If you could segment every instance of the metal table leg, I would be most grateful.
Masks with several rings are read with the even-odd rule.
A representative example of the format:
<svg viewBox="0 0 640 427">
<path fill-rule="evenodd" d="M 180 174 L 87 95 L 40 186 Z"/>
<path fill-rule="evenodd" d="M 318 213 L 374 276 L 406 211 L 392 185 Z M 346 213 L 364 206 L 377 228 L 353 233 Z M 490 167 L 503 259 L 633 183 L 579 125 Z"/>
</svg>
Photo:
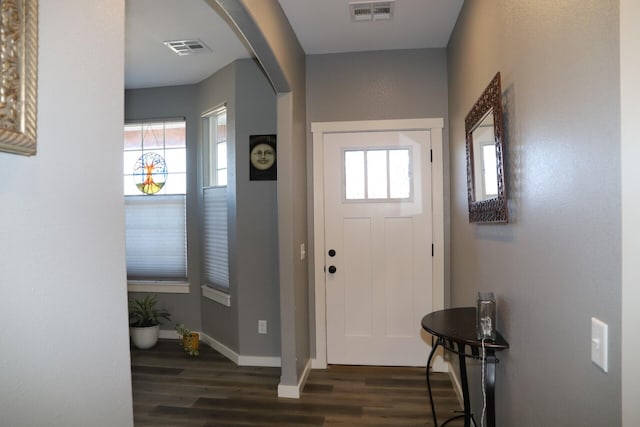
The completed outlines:
<svg viewBox="0 0 640 427">
<path fill-rule="evenodd" d="M 467 373 L 466 364 L 466 358 L 464 352 L 463 344 L 458 343 L 458 349 L 459 365 L 461 380 L 461 384 L 463 396 L 464 412 L 464 427 L 470 427 L 471 412 L 470 403 L 470 398 L 469 394 Z"/>
<path fill-rule="evenodd" d="M 426 379 L 430 400 L 431 409 L 434 422 L 434 426 L 436 427 L 438 426 L 434 403 L 432 393 L 430 381 L 430 368 L 433 357 L 436 351 L 438 346 L 441 345 L 441 340 L 438 338 L 433 346 L 428 358 L 426 368 Z"/>
<path fill-rule="evenodd" d="M 487 402 L 487 423 L 488 427 L 495 427 L 495 377 L 496 363 L 495 356 L 491 354 L 486 357 L 485 385 L 484 383 Z"/>
<path fill-rule="evenodd" d="M 431 409 L 435 427 L 438 427 L 437 419 L 430 381 L 430 368 L 433 356 L 434 356 L 438 346 L 444 346 L 442 339 L 438 338 L 429 355 L 426 370 L 426 379 L 429 393 Z M 465 404 L 465 413 L 448 418 L 440 427 L 444 427 L 450 422 L 459 418 L 465 417 L 465 421 L 469 418 L 470 411 L 468 401 L 469 400 L 468 393 L 468 389 L 466 386 L 466 365 L 464 371 L 463 390 L 466 390 L 466 394 L 463 392 Z M 465 427 L 469 427 L 468 421 L 465 422 Z M 462 362 L 464 364 L 464 356 L 461 354 Z"/>
</svg>

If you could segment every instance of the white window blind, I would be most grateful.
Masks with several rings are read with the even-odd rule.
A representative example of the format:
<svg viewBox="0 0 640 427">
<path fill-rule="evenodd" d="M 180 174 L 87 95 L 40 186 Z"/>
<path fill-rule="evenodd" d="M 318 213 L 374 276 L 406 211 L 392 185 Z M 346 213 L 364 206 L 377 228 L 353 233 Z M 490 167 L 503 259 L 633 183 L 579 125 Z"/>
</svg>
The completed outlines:
<svg viewBox="0 0 640 427">
<path fill-rule="evenodd" d="M 146 196 L 125 196 L 126 248 L 128 280 L 155 281 L 186 281 L 187 273 L 185 195 L 148 195 Z"/>
<path fill-rule="evenodd" d="M 226 187 L 208 187 L 204 189 L 204 210 L 203 214 L 204 220 L 204 259 L 205 281 L 207 285 L 223 289 L 229 289 L 228 248 L 227 198 L 227 191 Z"/>
</svg>

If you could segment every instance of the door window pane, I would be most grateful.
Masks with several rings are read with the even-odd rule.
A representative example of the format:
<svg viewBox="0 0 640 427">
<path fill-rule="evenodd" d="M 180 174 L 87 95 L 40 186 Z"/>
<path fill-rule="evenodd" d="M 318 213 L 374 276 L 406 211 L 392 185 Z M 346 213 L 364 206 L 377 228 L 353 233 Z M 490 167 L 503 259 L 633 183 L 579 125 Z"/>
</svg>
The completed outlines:
<svg viewBox="0 0 640 427">
<path fill-rule="evenodd" d="M 367 183 L 368 189 L 367 193 L 368 199 L 387 199 L 387 150 L 373 150 L 371 151 L 367 151 Z"/>
<path fill-rule="evenodd" d="M 345 175 L 345 198 L 348 200 L 361 200 L 365 198 L 365 176 L 364 155 L 364 151 L 346 151 L 344 155 Z"/>
<path fill-rule="evenodd" d="M 404 199 L 410 197 L 410 166 L 409 149 L 401 149 L 399 150 L 389 150 L 389 162 L 390 198 L 395 199 Z"/>
<path fill-rule="evenodd" d="M 345 200 L 406 200 L 411 198 L 412 160 L 410 148 L 394 148 L 386 149 L 345 150 L 343 159 L 344 163 L 344 170 Z"/>
</svg>

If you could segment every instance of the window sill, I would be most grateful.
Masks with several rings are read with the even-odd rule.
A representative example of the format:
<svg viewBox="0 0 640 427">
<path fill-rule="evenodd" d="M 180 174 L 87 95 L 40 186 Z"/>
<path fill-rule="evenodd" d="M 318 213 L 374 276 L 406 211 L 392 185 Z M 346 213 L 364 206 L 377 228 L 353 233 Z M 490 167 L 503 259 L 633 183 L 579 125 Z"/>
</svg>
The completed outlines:
<svg viewBox="0 0 640 427">
<path fill-rule="evenodd" d="M 170 282 L 148 281 L 128 281 L 128 292 L 157 293 L 169 293 L 184 294 L 190 292 L 190 286 L 188 282 Z"/>
<path fill-rule="evenodd" d="M 231 307 L 231 299 L 230 294 L 223 292 L 206 285 L 202 285 L 202 295 L 206 298 L 216 302 L 227 307 Z"/>
</svg>

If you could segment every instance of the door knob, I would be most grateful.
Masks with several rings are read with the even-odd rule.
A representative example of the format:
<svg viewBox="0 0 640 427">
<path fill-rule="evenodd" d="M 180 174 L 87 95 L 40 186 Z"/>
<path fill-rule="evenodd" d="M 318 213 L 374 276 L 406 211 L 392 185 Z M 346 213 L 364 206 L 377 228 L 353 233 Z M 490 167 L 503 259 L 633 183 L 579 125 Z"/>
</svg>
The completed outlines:
<svg viewBox="0 0 640 427">
<path fill-rule="evenodd" d="M 328 254 L 330 257 L 334 257 L 336 255 L 336 251 L 334 249 L 330 249 L 328 252 Z"/>
<path fill-rule="evenodd" d="M 334 274 L 337 270 L 335 266 L 331 265 L 328 270 L 330 274 Z"/>
</svg>

